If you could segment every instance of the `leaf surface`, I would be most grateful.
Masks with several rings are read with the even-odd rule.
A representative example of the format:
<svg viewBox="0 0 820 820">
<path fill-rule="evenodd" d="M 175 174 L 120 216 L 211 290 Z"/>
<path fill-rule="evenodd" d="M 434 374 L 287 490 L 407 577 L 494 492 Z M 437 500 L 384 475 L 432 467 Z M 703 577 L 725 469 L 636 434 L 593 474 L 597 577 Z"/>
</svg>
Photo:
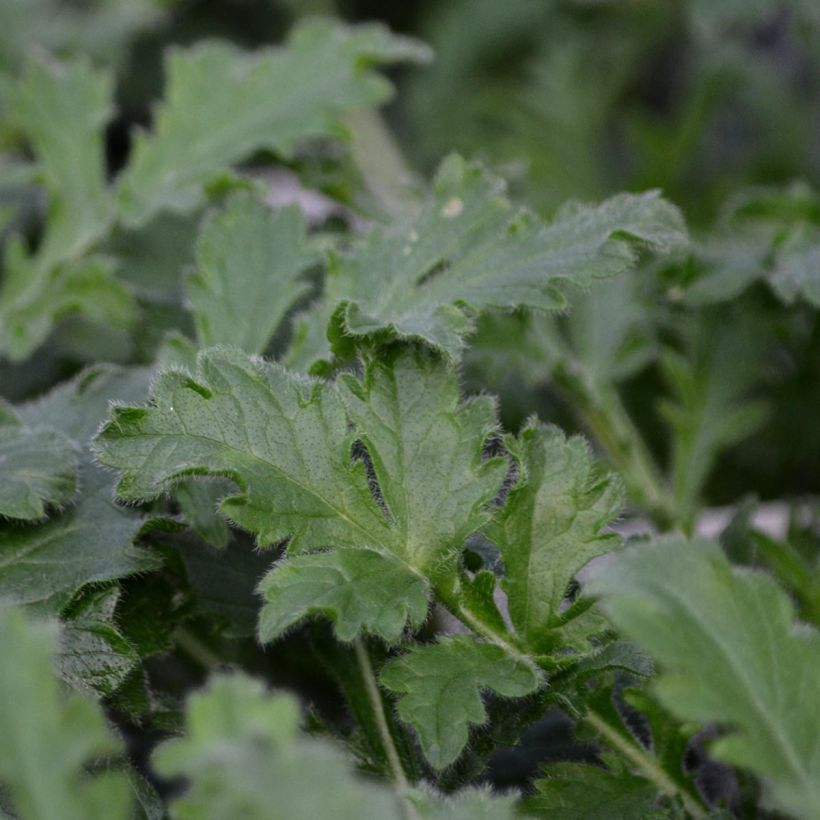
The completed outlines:
<svg viewBox="0 0 820 820">
<path fill-rule="evenodd" d="M 539 684 L 538 676 L 528 664 L 510 658 L 501 647 L 478 642 L 470 637 L 459 636 L 445 639 L 436 644 L 417 647 L 385 665 L 380 675 L 381 684 L 400 695 L 397 707 L 400 718 L 415 728 L 427 761 L 437 769 L 445 768 L 456 760 L 466 745 L 470 725 L 483 723 L 486 719 L 486 711 L 481 699 L 480 691 L 489 689 L 505 697 L 521 697 L 535 690 Z"/>
<path fill-rule="evenodd" d="M 0 516 L 18 519 L 38 519 L 44 516 L 48 505 L 61 505 L 71 500 L 76 492 L 77 464 L 76 445 L 66 436 L 58 431 L 45 429 L 31 429 L 16 425 L 0 425 Z"/>
<path fill-rule="evenodd" d="M 238 194 L 231 198 L 224 210 L 213 214 L 206 220 L 197 243 L 197 271 L 187 279 L 187 290 L 201 347 L 223 344 L 236 346 L 252 354 L 261 354 L 290 307 L 306 290 L 306 283 L 298 281 L 299 275 L 316 260 L 315 254 L 308 244 L 306 225 L 300 211 L 293 207 L 275 211 L 247 194 Z"/>
<path fill-rule="evenodd" d="M 620 536 L 605 531 L 606 525 L 618 514 L 622 500 L 621 484 L 613 476 L 601 473 L 595 464 L 586 441 L 578 436 L 567 439 L 557 427 L 532 424 L 524 429 L 517 441 L 510 440 L 510 447 L 520 463 L 522 478 L 511 490 L 489 533 L 497 544 L 505 565 L 505 575 L 501 585 L 508 595 L 510 617 L 519 633 L 534 645 L 545 642 L 547 632 L 560 624 L 559 607 L 575 574 L 593 558 L 614 549 L 620 542 Z"/>
<path fill-rule="evenodd" d="M 422 340 L 457 359 L 464 345 L 463 337 L 473 330 L 472 313 L 487 308 L 531 307 L 549 311 L 566 307 L 565 284 L 587 286 L 593 279 L 614 276 L 633 265 L 638 247 L 666 250 L 684 243 L 685 231 L 680 213 L 655 192 L 638 195 L 620 194 L 597 206 L 571 204 L 561 209 L 550 224 L 542 223 L 534 214 L 513 210 L 504 193 L 503 184 L 479 166 L 452 155 L 440 166 L 431 195 L 417 218 L 408 224 L 376 229 L 351 253 L 337 257 L 329 273 L 326 299 L 332 304 L 345 304 L 342 319 L 347 334 L 360 335 L 388 332 L 396 336 Z"/>
<path fill-rule="evenodd" d="M 258 635 L 263 642 L 273 640 L 306 615 L 325 614 L 334 622 L 336 635 L 341 640 L 349 641 L 361 632 L 378 635 L 388 642 L 396 642 L 408 623 L 413 627 L 419 627 L 427 615 L 429 592 L 427 581 L 404 563 L 389 556 L 371 550 L 355 549 L 298 556 L 285 559 L 266 576 L 259 588 L 266 600 L 260 617 Z"/>
<path fill-rule="evenodd" d="M 770 806 L 801 817 L 813 817 L 820 802 L 820 727 L 816 711 L 806 711 L 801 704 L 820 702 L 820 638 L 815 630 L 795 623 L 792 603 L 771 577 L 760 572 L 733 570 L 717 543 L 702 539 L 688 542 L 673 538 L 632 548 L 592 575 L 588 592 L 602 596 L 602 605 L 617 627 L 648 649 L 664 671 L 656 687 L 662 703 L 678 718 L 703 723 L 716 722 L 727 726 L 727 734 L 711 745 L 711 753 L 718 759 L 753 770 L 763 778 Z"/>
<path fill-rule="evenodd" d="M 137 135 L 131 162 L 120 183 L 119 206 L 124 221 L 133 228 L 142 225 L 160 210 L 189 211 L 201 204 L 205 185 L 254 152 L 267 149 L 288 157 L 305 139 L 339 135 L 341 113 L 383 101 L 390 93 L 391 85 L 370 69 L 376 64 L 428 57 L 427 50 L 414 41 L 392 35 L 379 24 L 349 28 L 324 20 L 311 20 L 299 25 L 284 47 L 246 53 L 226 43 L 208 41 L 187 50 L 172 49 L 166 62 L 167 80 L 165 101 L 156 113 L 154 133 Z"/>
</svg>

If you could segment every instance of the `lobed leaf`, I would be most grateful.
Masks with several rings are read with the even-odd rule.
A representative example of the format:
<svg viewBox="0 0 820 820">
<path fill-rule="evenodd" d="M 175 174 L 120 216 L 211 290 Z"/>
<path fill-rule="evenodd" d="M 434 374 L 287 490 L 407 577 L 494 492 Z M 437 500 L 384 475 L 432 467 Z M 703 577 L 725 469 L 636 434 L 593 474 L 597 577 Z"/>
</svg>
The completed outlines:
<svg viewBox="0 0 820 820">
<path fill-rule="evenodd" d="M 429 52 L 417 42 L 392 35 L 378 24 L 348 28 L 327 20 L 313 19 L 298 25 L 284 47 L 248 54 L 224 42 L 206 42 L 186 50 L 172 49 L 167 60 L 166 100 L 156 113 L 154 133 L 137 135 L 131 161 L 119 184 L 118 202 L 123 221 L 133 228 L 144 224 L 160 210 L 190 211 L 202 203 L 205 186 L 238 162 L 261 150 L 271 150 L 288 157 L 306 139 L 340 134 L 340 116 L 346 111 L 380 102 L 390 95 L 391 86 L 370 69 L 376 64 L 427 58 Z"/>
<path fill-rule="evenodd" d="M 728 733 L 710 746 L 715 758 L 753 770 L 763 778 L 768 805 L 799 817 L 813 817 L 820 802 L 820 727 L 816 713 L 799 707 L 820 700 L 820 640 L 815 630 L 794 623 L 793 603 L 769 576 L 759 572 L 733 570 L 717 543 L 702 539 L 688 542 L 673 538 L 630 548 L 622 556 L 593 572 L 587 590 L 602 597 L 602 605 L 617 627 L 646 647 L 657 659 L 664 672 L 657 684 L 657 694 L 671 713 L 684 720 L 721 723 Z"/>
<path fill-rule="evenodd" d="M 437 644 L 418 646 L 384 666 L 380 675 L 381 683 L 388 689 L 400 695 L 397 707 L 399 717 L 415 729 L 426 758 L 435 769 L 442 769 L 454 762 L 467 744 L 469 725 L 483 723 L 487 717 L 480 692 L 488 689 L 506 697 L 521 697 L 535 690 L 540 682 L 537 674 L 529 664 L 513 659 L 499 646 L 479 642 L 467 636 L 457 636 L 440 640 Z"/>
<path fill-rule="evenodd" d="M 598 206 L 569 205 L 560 210 L 553 221 L 546 225 L 533 214 L 513 210 L 505 196 L 502 183 L 477 165 L 452 155 L 440 166 L 432 192 L 418 217 L 409 223 L 375 230 L 350 253 L 332 259 L 324 305 L 343 305 L 339 317 L 347 335 L 368 335 L 387 332 L 397 337 L 422 340 L 457 359 L 464 345 L 463 337 L 473 330 L 472 313 L 489 308 L 530 307 L 548 311 L 566 307 L 565 285 L 587 286 L 593 279 L 614 276 L 634 263 L 638 246 L 664 250 L 683 244 L 686 232 L 679 212 L 656 193 L 615 196 Z"/>
<path fill-rule="evenodd" d="M 350 641 L 361 632 L 378 635 L 390 643 L 398 640 L 407 624 L 417 628 L 425 620 L 428 608 L 429 588 L 427 581 L 404 563 L 388 555 L 365 549 L 356 549 L 297 556 L 283 560 L 261 581 L 260 590 L 266 601 L 260 616 L 258 634 L 262 642 L 272 641 L 305 616 L 317 614 L 327 615 L 334 623 L 336 636 L 341 640 Z"/>
<path fill-rule="evenodd" d="M 510 440 L 509 446 L 521 465 L 522 479 L 511 490 L 489 533 L 498 546 L 506 570 L 501 584 L 508 596 L 510 617 L 518 632 L 534 646 L 548 644 L 548 631 L 560 625 L 560 606 L 571 580 L 591 559 L 614 549 L 620 542 L 620 537 L 604 529 L 618 513 L 622 502 L 621 483 L 613 476 L 600 473 L 585 440 L 578 436 L 567 439 L 558 428 L 532 424 L 524 429 L 517 441 Z"/>
<path fill-rule="evenodd" d="M 237 194 L 230 199 L 224 210 L 212 214 L 204 223 L 196 247 L 197 272 L 188 277 L 186 284 L 200 347 L 220 344 L 233 345 L 252 354 L 262 353 L 290 307 L 306 292 L 307 284 L 298 280 L 299 275 L 317 259 L 308 243 L 306 225 L 300 211 L 293 207 L 275 211 L 247 194 Z"/>
</svg>

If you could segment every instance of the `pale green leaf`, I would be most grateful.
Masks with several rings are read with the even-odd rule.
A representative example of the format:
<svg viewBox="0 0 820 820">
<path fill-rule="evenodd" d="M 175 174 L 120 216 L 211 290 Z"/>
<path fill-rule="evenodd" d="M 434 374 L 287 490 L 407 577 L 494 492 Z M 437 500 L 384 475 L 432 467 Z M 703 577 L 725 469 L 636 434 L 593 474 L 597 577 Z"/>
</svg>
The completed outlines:
<svg viewBox="0 0 820 820">
<path fill-rule="evenodd" d="M 51 666 L 56 639 L 54 625 L 27 621 L 18 609 L 0 609 L 0 632 L 3 636 L 3 662 L 0 669 L 0 787 L 17 815 L 28 820 L 122 820 L 129 817 L 129 786 L 125 777 L 115 771 L 92 777 L 84 768 L 104 755 L 120 751 L 105 723 L 101 710 L 93 703 L 75 694 L 63 695 Z"/>
<path fill-rule="evenodd" d="M 437 769 L 445 768 L 457 759 L 467 742 L 470 725 L 481 724 L 486 720 L 486 711 L 480 695 L 482 690 L 491 690 L 504 697 L 521 697 L 535 690 L 539 684 L 539 677 L 529 664 L 512 658 L 499 646 L 479 642 L 466 635 L 442 639 L 439 643 L 415 648 L 385 665 L 380 674 L 381 683 L 388 689 L 400 695 L 397 707 L 399 717 L 415 729 L 427 760 Z"/>
<path fill-rule="evenodd" d="M 511 490 L 490 534 L 499 548 L 506 569 L 502 585 L 508 596 L 510 617 L 518 632 L 535 646 L 548 643 L 548 631 L 560 626 L 560 605 L 575 574 L 593 558 L 614 549 L 620 542 L 619 536 L 605 531 L 606 526 L 618 514 L 622 501 L 621 485 L 617 479 L 600 471 L 593 459 L 587 443 L 582 437 L 566 438 L 558 428 L 533 423 L 523 430 L 518 440 L 509 439 L 509 446 L 519 461 L 522 474 L 520 480 Z"/>
<path fill-rule="evenodd" d="M 71 439 L 56 430 L 27 428 L 22 426 L 0 425 L 0 516 L 18 519 L 38 519 L 43 517 L 49 505 L 62 505 L 72 500 L 77 488 L 77 447 Z"/>
<path fill-rule="evenodd" d="M 551 223 L 545 224 L 532 213 L 514 210 L 504 195 L 503 184 L 479 166 L 452 155 L 440 167 L 430 196 L 418 217 L 409 223 L 374 230 L 356 249 L 335 259 L 328 276 L 326 302 L 345 305 L 342 320 L 346 332 L 357 336 L 381 332 L 423 340 L 456 358 L 463 349 L 463 337 L 473 329 L 472 312 L 490 308 L 530 307 L 546 310 L 562 309 L 567 305 L 566 285 L 588 286 L 594 279 L 613 276 L 629 268 L 635 261 L 637 247 L 667 250 L 685 242 L 685 231 L 680 213 L 654 191 L 640 195 L 620 194 L 597 206 L 570 204 L 561 209 Z"/>
<path fill-rule="evenodd" d="M 260 616 L 258 634 L 263 642 L 271 641 L 307 615 L 324 614 L 334 622 L 336 635 L 342 640 L 349 641 L 362 631 L 377 635 L 389 642 L 396 642 L 408 623 L 413 627 L 419 627 L 427 615 L 429 592 L 428 582 L 404 563 L 387 555 L 369 550 L 357 549 L 298 556 L 283 560 L 263 580 L 260 589 L 266 601 Z"/>
<path fill-rule="evenodd" d="M 288 157 L 306 139 L 340 134 L 340 115 L 349 110 L 381 102 L 390 94 L 390 84 L 370 69 L 375 64 L 427 57 L 427 50 L 414 41 L 391 35 L 377 24 L 350 28 L 325 20 L 311 20 L 300 24 L 283 47 L 247 54 L 223 42 L 205 42 L 187 50 L 173 49 L 167 59 L 167 87 L 165 101 L 156 113 L 154 133 L 138 135 L 130 164 L 121 181 L 118 200 L 122 217 L 129 226 L 140 226 L 160 210 L 190 211 L 202 202 L 204 186 L 236 163 L 265 148 Z"/>
<path fill-rule="evenodd" d="M 79 256 L 106 230 L 111 218 L 111 205 L 105 179 L 104 129 L 112 112 L 113 81 L 110 73 L 92 68 L 89 60 L 77 59 L 62 64 L 40 56 L 29 61 L 11 102 L 12 115 L 30 142 L 38 164 L 43 183 L 49 195 L 49 208 L 46 235 L 37 255 L 37 266 L 44 272 L 56 263 Z"/>
<path fill-rule="evenodd" d="M 424 820 L 513 820 L 521 816 L 516 810 L 517 797 L 515 793 L 504 795 L 496 795 L 488 788 L 469 787 L 461 789 L 454 794 L 445 796 L 436 794 L 421 787 L 417 787 L 408 795 Z"/>
<path fill-rule="evenodd" d="M 20 525 L 0 524 L 0 604 L 34 604 L 38 609 L 55 615 L 83 585 L 110 580 L 153 568 L 158 564 L 155 557 L 132 543 L 144 521 L 136 512 L 116 506 L 112 500 L 111 476 L 93 463 L 89 452 L 84 450 L 80 461 L 79 482 L 82 492 L 75 507 L 41 524 Z M 147 370 L 97 367 L 58 387 L 41 399 L 18 408 L 20 419 L 31 427 L 52 427 L 65 433 L 85 448 L 108 410 L 109 402 L 116 399 L 136 401 L 145 395 L 150 375 Z"/>
<path fill-rule="evenodd" d="M 220 344 L 234 345 L 251 354 L 262 353 L 290 307 L 307 289 L 306 283 L 298 281 L 299 275 L 317 259 L 307 242 L 306 225 L 300 211 L 293 207 L 275 212 L 247 193 L 232 196 L 224 210 L 213 214 L 206 220 L 197 243 L 196 257 L 197 271 L 187 279 L 187 290 L 200 345 L 204 347 Z"/>
<path fill-rule="evenodd" d="M 112 205 L 105 178 L 104 129 L 111 113 L 112 79 L 108 73 L 93 69 L 85 59 L 60 64 L 41 57 L 31 60 L 11 99 L 12 116 L 30 143 L 37 162 L 38 174 L 48 194 L 48 212 L 43 236 L 35 252 L 31 255 L 20 241 L 10 243 L 5 255 L 5 274 L 0 292 L 0 350 L 14 360 L 24 359 L 46 339 L 58 319 L 67 313 L 80 312 L 95 321 L 116 326 L 128 323 L 134 316 L 129 292 L 112 278 L 112 265 L 107 259 L 83 259 L 84 255 L 105 235 L 112 221 Z"/>
<path fill-rule="evenodd" d="M 400 820 L 398 798 L 388 789 L 356 778 L 340 749 L 299 734 L 300 713 L 297 704 L 289 695 L 267 693 L 261 684 L 245 676 L 213 676 L 205 690 L 190 697 L 186 711 L 186 736 L 163 743 L 153 755 L 155 768 L 165 777 L 185 777 L 188 785 L 183 794 L 171 801 L 170 816 L 176 820 L 233 820 L 240 817 L 250 820 L 315 820 L 326 817 L 341 820 L 368 818 Z"/>
<path fill-rule="evenodd" d="M 550 820 L 609 820 L 614 817 L 620 820 L 658 820 L 668 815 L 656 808 L 657 791 L 651 782 L 630 774 L 624 770 L 616 773 L 597 766 L 579 763 L 552 763 L 544 771 L 546 777 L 535 781 L 536 794 L 526 799 L 525 810 L 528 816 Z"/>
<path fill-rule="evenodd" d="M 681 720 L 723 724 L 728 732 L 710 747 L 713 757 L 754 771 L 763 778 L 768 805 L 799 817 L 814 817 L 820 801 L 820 722 L 816 710 L 806 710 L 800 706 L 820 702 L 820 638 L 815 630 L 795 623 L 792 602 L 768 574 L 733 569 L 717 544 L 706 540 L 686 541 L 672 538 L 634 547 L 593 573 L 587 591 L 602 597 L 602 605 L 616 626 L 649 650 L 664 671 L 656 687 L 663 704 Z"/>
</svg>

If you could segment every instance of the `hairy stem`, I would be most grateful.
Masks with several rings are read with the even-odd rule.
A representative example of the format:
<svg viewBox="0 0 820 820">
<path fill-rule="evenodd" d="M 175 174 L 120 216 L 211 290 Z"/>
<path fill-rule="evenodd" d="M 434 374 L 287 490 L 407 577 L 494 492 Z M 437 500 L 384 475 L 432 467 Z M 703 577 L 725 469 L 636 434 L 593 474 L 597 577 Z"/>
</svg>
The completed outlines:
<svg viewBox="0 0 820 820">
<path fill-rule="evenodd" d="M 703 806 L 691 795 L 679 787 L 668 774 L 648 752 L 636 743 L 629 740 L 607 723 L 607 721 L 591 709 L 583 718 L 607 743 L 633 765 L 663 793 L 672 798 L 678 798 L 689 815 L 696 820 L 707 817 L 707 813 Z"/>
<path fill-rule="evenodd" d="M 403 814 L 407 820 L 419 820 L 415 807 L 407 797 L 409 783 L 389 727 L 381 695 L 367 648 L 361 638 L 357 638 L 354 642 L 354 648 L 357 660 L 378 729 L 381 743 L 387 758 L 392 777 L 398 789 Z"/>
</svg>

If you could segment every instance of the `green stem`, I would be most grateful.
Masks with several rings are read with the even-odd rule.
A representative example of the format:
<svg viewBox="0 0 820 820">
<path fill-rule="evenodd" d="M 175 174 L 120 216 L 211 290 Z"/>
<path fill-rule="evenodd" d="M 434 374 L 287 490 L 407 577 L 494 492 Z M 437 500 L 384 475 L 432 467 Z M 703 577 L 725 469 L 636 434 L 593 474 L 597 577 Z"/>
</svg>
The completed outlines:
<svg viewBox="0 0 820 820">
<path fill-rule="evenodd" d="M 667 482 L 645 442 L 644 438 L 630 417 L 615 388 L 596 391 L 595 395 L 576 384 L 564 385 L 573 395 L 584 423 L 600 444 L 616 468 L 622 475 L 629 491 L 648 511 L 654 520 L 662 527 L 668 527 L 678 520 L 679 512 L 667 486 Z"/>
<path fill-rule="evenodd" d="M 372 665 L 368 651 L 361 638 L 357 638 L 354 642 L 354 648 L 357 660 L 377 726 L 382 746 L 387 758 L 392 777 L 398 789 L 403 814 L 407 820 L 420 820 L 415 808 L 407 796 L 409 785 L 399 754 L 390 731 L 381 695 Z"/>
<path fill-rule="evenodd" d="M 225 661 L 195 635 L 184 627 L 178 627 L 174 633 L 174 639 L 175 645 L 200 666 L 208 672 L 213 672 L 225 666 Z"/>
<path fill-rule="evenodd" d="M 696 820 L 707 817 L 707 812 L 699 802 L 684 790 L 680 788 L 654 758 L 635 742 L 632 742 L 607 723 L 608 722 L 595 712 L 590 710 L 583 718 L 611 746 L 630 762 L 663 793 L 672 798 L 679 798 L 688 814 Z"/>
<path fill-rule="evenodd" d="M 364 110 L 347 116 L 347 121 L 351 136 L 351 155 L 367 187 L 388 219 L 401 219 L 415 214 L 420 206 L 419 181 L 407 164 L 394 138 L 377 112 L 370 110 Z"/>
</svg>

